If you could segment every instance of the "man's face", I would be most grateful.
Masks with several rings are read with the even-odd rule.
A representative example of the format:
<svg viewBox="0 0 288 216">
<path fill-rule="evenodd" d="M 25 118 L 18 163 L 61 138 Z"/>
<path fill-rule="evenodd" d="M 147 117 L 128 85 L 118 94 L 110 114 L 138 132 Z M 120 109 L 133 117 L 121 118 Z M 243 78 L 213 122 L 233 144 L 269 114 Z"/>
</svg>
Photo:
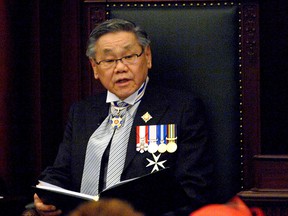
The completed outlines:
<svg viewBox="0 0 288 216">
<path fill-rule="evenodd" d="M 89 59 L 93 68 L 94 74 L 95 79 L 99 79 L 105 88 L 116 95 L 122 100 L 123 100 L 133 94 L 142 84 L 146 79 L 148 72 L 152 65 L 152 60 L 150 47 L 146 47 L 143 54 L 138 58 L 134 64 L 125 64 L 121 61 L 117 61 L 114 66 L 108 68 L 103 66 L 102 64 L 97 64 L 93 59 Z M 97 62 L 104 60 L 110 60 L 117 59 L 135 54 L 141 54 L 142 48 L 138 42 L 136 37 L 134 33 L 122 31 L 121 32 L 111 33 L 106 34 L 100 37 L 96 43 L 96 54 L 95 58 Z"/>
</svg>

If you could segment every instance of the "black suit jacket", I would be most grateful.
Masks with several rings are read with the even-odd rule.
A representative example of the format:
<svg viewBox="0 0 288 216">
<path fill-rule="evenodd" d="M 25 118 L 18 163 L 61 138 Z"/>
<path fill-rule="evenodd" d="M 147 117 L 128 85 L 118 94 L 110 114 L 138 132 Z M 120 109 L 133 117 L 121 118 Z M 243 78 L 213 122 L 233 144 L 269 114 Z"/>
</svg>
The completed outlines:
<svg viewBox="0 0 288 216">
<path fill-rule="evenodd" d="M 171 168 L 175 176 L 191 199 L 191 202 L 195 208 L 209 202 L 209 197 L 212 169 L 212 164 L 209 150 L 203 103 L 199 99 L 194 97 L 187 93 L 169 89 L 154 88 L 148 85 L 145 93 L 138 108 L 133 124 L 129 140 L 124 169 L 120 179 L 124 180 L 150 173 L 154 166 L 146 167 L 148 163 L 146 158 L 153 159 L 152 154 L 146 152 L 142 154 L 136 151 L 136 126 L 142 125 L 177 124 L 177 141 L 178 147 L 176 153 L 163 153 L 160 157 L 160 161 L 167 160 L 164 165 Z M 101 95 L 92 97 L 86 100 L 73 105 L 70 111 L 68 123 L 65 132 L 63 141 L 60 146 L 59 151 L 53 166 L 47 168 L 42 174 L 40 179 L 74 191 L 79 191 L 81 183 L 87 144 L 91 135 L 108 115 L 109 105 L 105 103 L 106 97 L 106 93 Z M 147 112 L 153 117 L 146 124 L 140 117 Z"/>
</svg>

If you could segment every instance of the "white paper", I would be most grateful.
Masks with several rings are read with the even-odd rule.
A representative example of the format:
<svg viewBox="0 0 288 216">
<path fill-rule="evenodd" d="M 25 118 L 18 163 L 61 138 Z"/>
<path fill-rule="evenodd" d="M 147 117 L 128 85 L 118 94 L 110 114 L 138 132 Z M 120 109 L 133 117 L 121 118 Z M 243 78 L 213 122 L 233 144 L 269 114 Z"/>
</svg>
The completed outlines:
<svg viewBox="0 0 288 216">
<path fill-rule="evenodd" d="M 66 194 L 71 195 L 75 197 L 84 198 L 86 199 L 98 201 L 99 200 L 99 196 L 94 196 L 77 192 L 65 189 L 60 187 L 46 182 L 40 181 L 39 180 L 39 184 L 35 186 L 38 188 L 44 189 L 50 191 L 60 192 Z"/>
</svg>

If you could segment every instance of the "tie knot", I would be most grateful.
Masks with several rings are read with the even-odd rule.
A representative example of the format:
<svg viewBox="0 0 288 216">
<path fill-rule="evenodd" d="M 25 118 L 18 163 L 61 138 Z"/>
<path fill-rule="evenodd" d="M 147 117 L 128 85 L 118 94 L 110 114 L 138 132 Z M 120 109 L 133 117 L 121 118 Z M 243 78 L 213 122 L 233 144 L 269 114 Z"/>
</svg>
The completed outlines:
<svg viewBox="0 0 288 216">
<path fill-rule="evenodd" d="M 116 104 L 117 107 L 127 107 L 129 104 L 123 101 L 117 101 Z"/>
</svg>

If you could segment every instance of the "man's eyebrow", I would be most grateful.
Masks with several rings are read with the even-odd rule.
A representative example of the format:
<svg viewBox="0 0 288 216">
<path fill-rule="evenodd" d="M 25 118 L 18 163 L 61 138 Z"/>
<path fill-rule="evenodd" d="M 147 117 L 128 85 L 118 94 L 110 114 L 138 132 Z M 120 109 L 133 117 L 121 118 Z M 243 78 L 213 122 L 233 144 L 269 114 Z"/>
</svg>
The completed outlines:
<svg viewBox="0 0 288 216">
<path fill-rule="evenodd" d="M 112 52 L 112 49 L 105 49 L 103 50 L 104 54 L 108 54 Z"/>
<path fill-rule="evenodd" d="M 130 50 L 134 47 L 135 47 L 136 44 L 129 44 L 125 46 L 122 48 L 125 50 Z M 104 54 L 109 54 L 113 52 L 113 50 L 108 48 L 103 50 Z"/>
<path fill-rule="evenodd" d="M 130 44 L 126 46 L 125 45 L 124 49 L 128 50 L 132 50 L 130 49 L 136 45 L 134 44 Z"/>
</svg>

